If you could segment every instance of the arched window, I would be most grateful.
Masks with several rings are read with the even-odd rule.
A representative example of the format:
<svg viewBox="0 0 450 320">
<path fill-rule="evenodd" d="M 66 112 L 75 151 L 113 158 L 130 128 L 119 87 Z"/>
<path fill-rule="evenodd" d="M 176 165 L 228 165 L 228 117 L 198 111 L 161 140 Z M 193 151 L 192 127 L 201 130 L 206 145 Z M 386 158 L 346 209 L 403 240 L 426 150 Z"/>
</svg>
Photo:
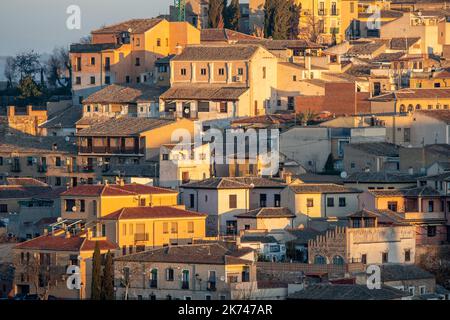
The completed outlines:
<svg viewBox="0 0 450 320">
<path fill-rule="evenodd" d="M 189 271 L 187 270 L 183 270 L 182 273 L 182 283 L 181 285 L 182 289 L 189 289 Z"/>
<path fill-rule="evenodd" d="M 153 288 L 157 288 L 158 272 L 158 270 L 154 268 L 154 269 L 151 270 L 150 277 L 150 287 Z"/>
<path fill-rule="evenodd" d="M 415 108 L 417 109 L 415 110 L 421 110 L 421 108 L 422 108 L 420 104 L 417 104 Z"/>
<path fill-rule="evenodd" d="M 403 105 L 400 105 L 400 112 L 402 113 L 406 112 L 406 108 L 405 105 L 401 104 Z"/>
<path fill-rule="evenodd" d="M 333 257 L 333 264 L 336 265 L 342 265 L 344 264 L 344 260 L 341 256 L 337 255 Z"/>
<path fill-rule="evenodd" d="M 326 259 L 325 257 L 320 255 L 316 255 L 314 259 L 314 264 L 326 264 Z"/>
<path fill-rule="evenodd" d="M 409 104 L 408 107 L 408 112 L 410 112 L 414 110 L 414 108 L 412 104 Z"/>
</svg>

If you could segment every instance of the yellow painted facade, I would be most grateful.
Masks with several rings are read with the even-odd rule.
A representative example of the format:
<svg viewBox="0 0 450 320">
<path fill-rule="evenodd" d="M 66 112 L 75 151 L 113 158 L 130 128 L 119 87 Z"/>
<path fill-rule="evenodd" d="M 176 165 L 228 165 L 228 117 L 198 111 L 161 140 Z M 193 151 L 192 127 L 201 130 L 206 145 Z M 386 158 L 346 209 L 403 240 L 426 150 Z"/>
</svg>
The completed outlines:
<svg viewBox="0 0 450 320">
<path fill-rule="evenodd" d="M 128 252 L 130 247 L 139 247 L 152 248 L 172 244 L 179 239 L 203 239 L 205 236 L 205 227 L 206 215 L 201 217 L 171 218 L 163 218 L 127 219 L 121 219 L 113 221 L 104 221 L 106 228 L 106 234 L 109 240 L 115 242 L 121 248 L 123 253 Z"/>
</svg>

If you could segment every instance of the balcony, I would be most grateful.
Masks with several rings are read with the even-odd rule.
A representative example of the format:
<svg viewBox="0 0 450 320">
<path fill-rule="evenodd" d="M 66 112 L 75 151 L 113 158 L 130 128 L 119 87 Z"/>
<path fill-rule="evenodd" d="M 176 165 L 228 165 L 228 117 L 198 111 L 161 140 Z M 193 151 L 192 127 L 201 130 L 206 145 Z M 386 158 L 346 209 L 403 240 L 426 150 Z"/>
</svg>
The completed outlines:
<svg viewBox="0 0 450 320">
<path fill-rule="evenodd" d="M 109 147 L 103 146 L 99 147 L 81 146 L 79 148 L 79 153 L 84 154 L 113 154 L 134 155 L 143 154 L 144 150 L 143 148 L 129 147 Z"/>
<path fill-rule="evenodd" d="M 327 14 L 327 10 L 325 9 L 318 9 L 318 15 L 321 16 L 326 16 Z"/>
<path fill-rule="evenodd" d="M 333 8 L 332 7 L 330 15 L 333 16 L 339 16 L 340 14 L 340 13 L 339 9 Z"/>
<path fill-rule="evenodd" d="M 142 241 L 148 241 L 149 239 L 149 234 L 147 233 L 138 233 L 136 234 L 135 234 L 134 238 L 135 242 Z"/>
</svg>

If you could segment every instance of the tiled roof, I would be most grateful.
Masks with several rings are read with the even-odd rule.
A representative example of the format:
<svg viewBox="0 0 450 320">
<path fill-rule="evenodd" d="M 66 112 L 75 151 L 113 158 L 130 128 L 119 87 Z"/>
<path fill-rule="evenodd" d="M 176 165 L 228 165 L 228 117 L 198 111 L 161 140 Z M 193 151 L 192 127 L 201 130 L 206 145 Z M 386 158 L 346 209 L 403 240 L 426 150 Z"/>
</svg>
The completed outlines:
<svg viewBox="0 0 450 320">
<path fill-rule="evenodd" d="M 196 182 L 194 182 L 182 185 L 183 188 L 190 188 L 213 189 L 238 189 L 261 188 L 284 188 L 284 183 L 271 179 L 259 177 L 215 177 Z"/>
<path fill-rule="evenodd" d="M 159 97 L 164 100 L 178 100 L 176 99 L 185 100 L 208 100 L 212 101 L 214 100 L 218 100 L 225 101 L 223 100 L 233 101 L 237 100 L 249 89 L 246 87 L 239 87 L 212 85 L 198 85 L 194 86 L 188 85 L 174 85 Z"/>
<path fill-rule="evenodd" d="M 282 207 L 263 207 L 265 208 L 260 208 L 252 210 L 248 212 L 236 215 L 235 216 L 235 217 L 240 218 L 294 218 L 295 216 L 288 208 Z"/>
<path fill-rule="evenodd" d="M 376 218 L 379 216 L 373 212 L 370 211 L 366 209 L 364 209 L 347 215 L 347 217 L 352 218 Z"/>
<path fill-rule="evenodd" d="M 143 185 L 139 184 L 113 185 L 109 184 L 107 185 L 79 185 L 70 189 L 66 191 L 61 194 L 63 196 L 111 196 L 132 195 L 149 194 L 178 193 L 175 191 L 170 189 L 166 189 L 158 187 Z"/>
<path fill-rule="evenodd" d="M 90 126 L 97 123 L 104 122 L 111 119 L 110 117 L 106 116 L 101 116 L 97 115 L 95 116 L 85 116 L 76 122 L 76 126 Z"/>
<path fill-rule="evenodd" d="M 362 191 L 352 188 L 345 187 L 341 185 L 333 184 L 300 184 L 296 185 L 289 185 L 289 187 L 294 193 L 299 194 L 328 193 L 361 193 Z"/>
<path fill-rule="evenodd" d="M 68 238 L 64 236 L 44 235 L 18 244 L 13 248 L 15 249 L 48 250 L 55 251 L 71 251 L 75 252 L 82 251 L 93 251 L 95 247 L 95 243 L 98 241 L 101 250 L 113 250 L 118 249 L 116 245 L 108 240 L 90 240 L 85 237 L 77 236 L 72 236 Z"/>
<path fill-rule="evenodd" d="M 347 55 L 351 56 L 355 56 L 372 54 L 385 45 L 385 43 L 381 41 L 377 41 L 375 42 L 364 42 L 352 44 L 352 45 L 349 50 L 348 49 Z"/>
<path fill-rule="evenodd" d="M 232 124 L 253 124 L 257 123 L 266 124 L 279 124 L 290 123 L 294 121 L 295 119 L 295 115 L 293 114 L 267 114 L 265 115 L 264 115 L 249 117 L 242 118 L 232 121 Z"/>
<path fill-rule="evenodd" d="M 300 291 L 294 293 L 288 296 L 288 299 L 303 300 L 389 300 L 400 299 L 409 296 L 409 293 L 388 286 L 382 285 L 381 289 L 373 290 L 369 289 L 367 285 L 347 284 L 313 284 Z"/>
<path fill-rule="evenodd" d="M 414 45 L 416 43 L 422 38 L 418 37 L 414 37 L 408 38 L 401 37 L 403 38 L 394 38 L 390 39 L 389 44 L 390 42 L 390 49 L 395 50 L 405 50 L 410 47 Z"/>
<path fill-rule="evenodd" d="M 380 17 L 383 18 L 398 18 L 402 17 L 404 13 L 400 11 L 392 10 L 380 10 Z M 366 12 L 362 12 L 358 14 L 359 19 L 360 18 L 368 18 L 372 16 L 374 14 L 372 13 Z"/>
<path fill-rule="evenodd" d="M 163 19 L 158 19 L 152 18 L 154 19 L 133 19 L 129 20 L 119 23 L 107 26 L 100 29 L 95 30 L 90 33 L 94 34 L 117 33 L 130 31 L 130 33 L 141 33 L 145 32 L 160 23 Z"/>
<path fill-rule="evenodd" d="M 77 150 L 75 139 L 71 136 L 67 142 L 65 137 L 57 136 L 32 136 L 17 134 L 12 135 L 6 134 L 4 135 L 0 135 L 0 153 L 18 153 L 41 154 L 63 154 L 67 153 L 76 155 Z"/>
<path fill-rule="evenodd" d="M 389 62 L 394 61 L 399 59 L 405 55 L 403 52 L 396 52 L 392 53 L 382 53 L 370 61 L 373 62 L 379 62 L 377 63 Z"/>
<path fill-rule="evenodd" d="M 122 45 L 112 43 L 86 44 L 81 44 L 77 43 L 79 44 L 71 44 L 70 47 L 70 52 L 73 53 L 93 53 L 100 52 L 106 50 L 111 50 L 119 48 Z"/>
<path fill-rule="evenodd" d="M 257 40 L 257 37 L 246 34 L 236 31 L 224 28 L 223 29 L 215 28 L 211 28 L 207 29 L 201 29 L 201 32 L 200 36 L 201 42 L 212 42 L 225 41 L 225 42 L 242 40 L 249 39 L 253 39 Z"/>
<path fill-rule="evenodd" d="M 383 102 L 388 101 L 392 101 L 396 99 L 445 99 L 450 97 L 450 89 L 448 88 L 419 89 L 413 88 L 406 88 L 408 89 L 403 89 L 393 92 L 384 94 L 370 99 L 372 101 L 379 101 Z"/>
<path fill-rule="evenodd" d="M 0 199 L 21 199 L 32 198 L 46 193 L 51 191 L 51 188 L 48 186 L 31 186 L 9 185 L 0 185 Z"/>
<path fill-rule="evenodd" d="M 315 239 L 318 235 L 321 235 L 326 233 L 326 229 L 325 231 L 319 231 L 312 228 L 307 228 L 299 229 L 301 228 L 297 229 L 286 229 L 286 231 L 290 234 L 296 238 L 293 241 L 294 243 L 299 244 L 308 244 L 308 241 L 311 240 Z"/>
<path fill-rule="evenodd" d="M 75 124 L 82 118 L 83 111 L 81 106 L 72 106 L 56 114 L 38 127 L 49 129 L 58 128 L 75 128 Z"/>
<path fill-rule="evenodd" d="M 438 154 L 443 156 L 447 156 L 450 160 L 450 145 L 448 144 L 432 144 L 434 145 L 429 145 L 425 146 L 426 151 L 430 153 Z"/>
<path fill-rule="evenodd" d="M 115 103 L 113 104 L 130 103 L 144 102 L 155 101 L 159 101 L 159 97 L 167 88 L 152 86 L 141 84 L 128 85 L 112 84 L 92 94 L 83 100 L 83 104 L 100 103 Z"/>
<path fill-rule="evenodd" d="M 450 110 L 420 110 L 415 112 L 417 114 L 424 115 L 441 121 L 447 124 L 450 124 Z"/>
<path fill-rule="evenodd" d="M 119 118 L 114 118 L 101 122 L 96 123 L 91 126 L 87 128 L 83 129 L 76 134 L 78 136 L 136 136 L 143 132 L 144 132 L 170 124 L 175 122 L 172 120 L 153 118 L 145 118 L 123 117 Z"/>
<path fill-rule="evenodd" d="M 396 189 L 388 190 L 390 189 L 385 189 L 383 190 L 368 190 L 369 193 L 377 197 L 401 197 L 405 195 L 405 193 L 403 189 Z"/>
<path fill-rule="evenodd" d="M 241 60 L 250 60 L 256 52 L 256 51 L 261 48 L 257 45 L 225 45 L 198 45 L 194 46 L 189 46 L 184 49 L 182 53 L 173 58 L 172 61 L 218 61 Z"/>
<path fill-rule="evenodd" d="M 157 163 L 149 164 L 133 164 L 132 166 L 128 165 L 111 165 L 108 171 L 102 173 L 103 176 L 118 176 L 119 171 L 121 177 L 147 177 L 154 178 L 159 176 L 159 173 Z"/>
<path fill-rule="evenodd" d="M 48 187 L 48 184 L 36 179 L 27 177 L 18 177 L 16 178 L 12 177 L 7 177 L 6 180 L 8 185 L 14 185 L 19 186 L 17 185 L 24 186 L 43 186 Z"/>
<path fill-rule="evenodd" d="M 414 175 L 403 173 L 376 172 L 359 172 L 351 174 L 348 178 L 345 179 L 345 183 L 365 182 L 378 183 L 414 183 L 417 181 L 418 175 Z"/>
<path fill-rule="evenodd" d="M 172 218 L 189 218 L 206 217 L 207 215 L 202 213 L 194 212 L 181 209 L 173 207 L 161 206 L 162 207 L 139 207 L 123 208 L 119 210 L 105 216 L 100 219 L 107 220 L 121 220 L 144 219 L 149 219 Z"/>
<path fill-rule="evenodd" d="M 284 40 L 262 39 L 256 39 L 254 40 L 239 40 L 237 44 L 247 44 L 260 45 L 269 50 L 274 50 L 297 49 L 302 49 L 309 48 L 316 49 L 323 48 L 323 46 L 319 44 L 306 40 Z"/>
<path fill-rule="evenodd" d="M 191 264 L 206 264 L 221 265 L 237 263 L 251 264 L 252 262 L 248 260 L 241 259 L 242 255 L 239 250 L 234 252 L 217 243 L 211 244 L 200 244 L 175 246 L 171 246 L 133 254 L 116 258 L 115 261 L 146 262 L 159 262 Z M 242 252 L 244 254 L 248 252 L 247 250 Z"/>
<path fill-rule="evenodd" d="M 439 174 L 430 176 L 426 176 L 419 178 L 419 180 L 424 181 L 441 181 L 439 180 L 446 181 L 450 181 L 450 172 L 446 172 Z M 447 165 L 447 169 L 450 169 L 450 163 L 445 163 L 443 164 Z"/>
<path fill-rule="evenodd" d="M 274 237 L 270 235 L 261 234 L 255 233 L 257 234 L 253 234 L 249 233 L 251 234 L 246 234 L 240 238 L 240 241 L 243 243 L 253 242 L 268 243 L 278 243 L 278 242 Z"/>
<path fill-rule="evenodd" d="M 381 270 L 381 280 L 382 282 L 414 280 L 431 279 L 435 279 L 434 275 L 422 269 L 415 265 L 409 264 L 384 264 L 380 266 Z"/>
<path fill-rule="evenodd" d="M 343 179 L 338 175 L 326 175 L 311 173 L 304 173 L 306 174 L 302 174 L 293 176 L 293 179 L 298 179 L 305 183 L 330 183 L 341 184 L 343 183 Z"/>
<path fill-rule="evenodd" d="M 369 142 L 367 143 L 356 143 L 348 144 L 347 147 L 355 149 L 369 154 L 377 156 L 392 157 L 399 157 L 399 152 L 400 146 L 391 143 L 381 142 Z"/>
<path fill-rule="evenodd" d="M 422 186 L 420 187 L 412 188 L 408 189 L 404 189 L 405 198 L 406 197 L 423 197 L 421 196 L 428 197 L 441 197 L 440 193 L 433 188 L 428 186 Z"/>
</svg>

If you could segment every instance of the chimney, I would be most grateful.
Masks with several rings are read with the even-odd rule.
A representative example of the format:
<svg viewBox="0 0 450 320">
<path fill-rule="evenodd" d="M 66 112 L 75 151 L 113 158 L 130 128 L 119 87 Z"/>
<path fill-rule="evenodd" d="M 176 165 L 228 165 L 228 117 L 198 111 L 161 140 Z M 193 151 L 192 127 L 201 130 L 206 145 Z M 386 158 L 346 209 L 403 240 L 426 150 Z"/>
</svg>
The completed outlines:
<svg viewBox="0 0 450 320">
<path fill-rule="evenodd" d="M 292 174 L 287 172 L 287 173 L 284 174 L 284 177 L 286 184 L 291 184 L 292 182 Z"/>
<path fill-rule="evenodd" d="M 14 117 L 15 115 L 15 107 L 13 106 L 8 106 L 7 109 L 7 116 L 10 117 Z"/>
<path fill-rule="evenodd" d="M 125 184 L 124 180 L 125 179 L 121 178 L 119 179 L 118 180 L 118 184 L 123 187 Z"/>
<path fill-rule="evenodd" d="M 175 48 L 176 52 L 176 55 L 180 55 L 183 51 L 183 47 L 179 44 L 177 44 Z"/>
<path fill-rule="evenodd" d="M 48 229 L 47 228 L 43 230 L 44 236 L 47 236 L 48 234 Z"/>
<path fill-rule="evenodd" d="M 70 231 L 66 231 L 65 236 L 66 239 L 69 239 L 71 236 Z"/>
<path fill-rule="evenodd" d="M 27 105 L 26 109 L 27 113 L 28 117 L 29 116 L 31 115 L 33 110 L 33 106 L 31 105 Z"/>
</svg>

